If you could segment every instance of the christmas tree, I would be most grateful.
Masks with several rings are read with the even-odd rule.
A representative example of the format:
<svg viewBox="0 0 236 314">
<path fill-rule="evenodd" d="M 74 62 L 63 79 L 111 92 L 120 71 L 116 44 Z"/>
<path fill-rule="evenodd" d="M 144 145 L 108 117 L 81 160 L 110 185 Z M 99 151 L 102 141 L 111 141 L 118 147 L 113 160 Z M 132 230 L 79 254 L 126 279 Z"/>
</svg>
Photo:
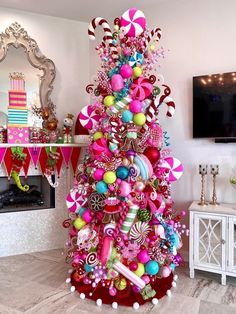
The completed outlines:
<svg viewBox="0 0 236 314">
<path fill-rule="evenodd" d="M 179 161 L 171 155 L 167 134 L 162 130 L 158 118 L 159 106 L 167 108 L 167 116 L 172 118 L 176 106 L 170 95 L 171 90 L 164 82 L 163 78 L 158 72 L 153 75 L 154 67 L 164 55 L 163 48 L 159 46 L 161 31 L 158 27 L 150 31 L 147 27 L 144 14 L 139 10 L 133 8 L 126 11 L 121 17 L 114 20 L 114 33 L 105 19 L 96 17 L 90 24 L 88 32 L 90 39 L 95 39 L 95 27 L 100 26 L 105 32 L 102 43 L 96 47 L 101 60 L 101 67 L 95 81 L 86 87 L 94 102 L 82 109 L 79 115 L 80 125 L 88 130 L 90 137 L 90 145 L 82 163 L 78 168 L 75 184 L 66 199 L 70 218 L 64 223 L 69 229 L 67 260 L 72 264 L 73 270 L 68 281 L 72 283 L 71 290 L 79 291 L 81 299 L 88 298 L 95 300 L 99 307 L 102 303 L 111 304 L 114 309 L 119 305 L 133 306 L 136 310 L 144 302 L 151 301 L 156 304 L 160 298 L 171 293 L 170 288 L 176 285 L 174 273 L 176 267 L 183 261 L 178 251 L 182 245 L 181 236 L 185 231 L 185 226 L 180 223 L 183 211 L 179 214 L 172 209 L 171 183 L 179 179 L 183 171 L 183 167 Z"/>
</svg>

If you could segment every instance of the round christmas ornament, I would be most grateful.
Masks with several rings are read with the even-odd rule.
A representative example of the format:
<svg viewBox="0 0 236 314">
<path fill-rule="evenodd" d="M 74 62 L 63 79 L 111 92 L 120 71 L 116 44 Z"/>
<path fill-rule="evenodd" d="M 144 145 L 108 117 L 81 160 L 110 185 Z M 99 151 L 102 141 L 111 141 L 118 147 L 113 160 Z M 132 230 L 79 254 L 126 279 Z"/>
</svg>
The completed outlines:
<svg viewBox="0 0 236 314">
<path fill-rule="evenodd" d="M 92 106 L 90 105 L 86 106 L 81 110 L 81 111 L 79 115 L 79 120 L 82 126 L 87 129 L 91 129 L 96 125 L 97 125 L 98 122 L 100 118 L 101 117 L 97 114 L 96 114 Z"/>
<path fill-rule="evenodd" d="M 79 126 L 89 133 L 89 145 L 77 170 L 73 188 L 67 198 L 69 217 L 62 225 L 69 228 L 67 246 L 66 262 L 71 263 L 72 270 L 66 282 L 71 283 L 71 292 L 78 292 L 80 299 L 92 299 L 96 305 L 110 304 L 114 310 L 121 306 L 129 306 L 136 310 L 147 301 L 157 305 L 159 299 L 171 294 L 171 289 L 175 286 L 174 275 L 175 269 L 183 261 L 178 251 L 182 245 L 181 235 L 187 234 L 185 225 L 180 222 L 183 214 L 174 209 L 171 194 L 171 183 L 179 178 L 183 171 L 183 166 L 175 157 L 171 157 L 168 134 L 162 131 L 159 109 L 163 104 L 167 105 L 167 117 L 173 115 L 175 106 L 170 89 L 159 72 L 160 66 L 155 70 L 154 67 L 164 55 L 163 49 L 157 42 L 161 37 L 161 31 L 158 27 L 150 31 L 146 26 L 145 17 L 141 11 L 133 8 L 125 12 L 121 18 L 116 18 L 112 28 L 103 17 L 94 18 L 90 23 L 88 32 L 91 39 L 95 39 L 95 28 L 101 26 L 104 32 L 103 41 L 97 45 L 96 49 L 101 61 L 101 66 L 97 76 L 86 89 L 94 103 L 82 109 L 78 119 Z"/>
<path fill-rule="evenodd" d="M 132 8 L 128 10 L 122 15 L 120 22 L 120 26 L 122 30 L 123 34 L 124 34 L 130 37 L 134 37 L 138 36 L 142 34 L 146 26 L 146 20 L 144 15 L 143 12 L 135 8 Z"/>
<path fill-rule="evenodd" d="M 172 157 L 168 157 L 164 159 L 160 167 L 160 171 L 163 172 L 168 171 L 168 180 L 171 182 L 173 182 L 177 180 L 182 176 L 183 172 L 183 166 L 180 161 L 176 158 Z"/>
</svg>

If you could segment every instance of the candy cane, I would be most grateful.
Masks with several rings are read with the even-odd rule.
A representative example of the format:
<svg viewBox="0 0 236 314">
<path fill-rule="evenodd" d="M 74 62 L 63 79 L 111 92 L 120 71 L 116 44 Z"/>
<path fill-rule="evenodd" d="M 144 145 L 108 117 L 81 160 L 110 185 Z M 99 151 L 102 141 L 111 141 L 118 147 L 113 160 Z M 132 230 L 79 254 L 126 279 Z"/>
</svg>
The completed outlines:
<svg viewBox="0 0 236 314">
<path fill-rule="evenodd" d="M 150 33 L 150 34 L 147 38 L 145 44 L 145 48 L 147 47 L 150 42 L 153 38 L 155 36 L 157 37 L 157 41 L 156 39 L 157 43 L 160 39 L 162 34 L 162 32 L 160 28 L 154 28 Z"/>
<path fill-rule="evenodd" d="M 147 131 L 149 127 L 149 123 L 152 121 L 156 114 L 157 110 L 157 106 L 155 102 L 150 100 L 149 105 L 147 108 L 146 115 L 146 122 L 144 126 L 142 127 Z"/>
<path fill-rule="evenodd" d="M 103 27 L 103 29 L 105 33 L 104 39 L 107 41 L 110 48 L 113 59 L 118 59 L 118 53 L 117 49 L 113 43 L 113 39 L 112 32 L 108 23 L 104 18 L 98 17 L 96 18 L 94 18 L 91 22 L 88 29 L 88 34 L 90 39 L 93 40 L 95 39 L 95 29 L 98 25 Z"/>
<path fill-rule="evenodd" d="M 173 100 L 170 96 L 165 97 L 161 104 L 160 105 L 163 103 L 165 103 L 167 105 L 168 109 L 166 114 L 168 117 L 172 117 L 174 115 L 175 111 L 175 104 Z"/>
<path fill-rule="evenodd" d="M 117 122 L 112 120 L 111 121 L 110 123 L 112 127 L 111 130 L 111 138 L 112 136 L 111 142 L 113 142 L 115 144 L 119 144 L 121 140 L 121 135 L 122 134 L 118 133 L 119 129 L 119 126 Z"/>
</svg>

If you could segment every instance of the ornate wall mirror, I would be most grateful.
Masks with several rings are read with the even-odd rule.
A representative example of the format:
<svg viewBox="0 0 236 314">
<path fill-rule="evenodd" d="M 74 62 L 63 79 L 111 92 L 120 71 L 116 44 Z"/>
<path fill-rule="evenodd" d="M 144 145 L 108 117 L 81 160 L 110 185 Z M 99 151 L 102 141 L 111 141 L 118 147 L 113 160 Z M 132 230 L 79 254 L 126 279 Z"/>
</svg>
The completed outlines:
<svg viewBox="0 0 236 314">
<path fill-rule="evenodd" d="M 42 126 L 42 118 L 45 121 L 44 113 L 47 112 L 46 121 L 55 120 L 55 107 L 51 100 L 50 95 L 53 88 L 53 82 L 55 78 L 55 66 L 52 60 L 49 59 L 42 54 L 35 40 L 31 38 L 25 30 L 16 22 L 7 28 L 4 32 L 0 34 L 0 104 L 2 113 L 7 113 L 8 99 L 8 92 L 10 88 L 10 83 L 9 74 L 15 72 L 19 72 L 24 74 L 27 94 L 27 105 L 29 109 L 29 125 L 35 124 L 38 126 Z"/>
</svg>

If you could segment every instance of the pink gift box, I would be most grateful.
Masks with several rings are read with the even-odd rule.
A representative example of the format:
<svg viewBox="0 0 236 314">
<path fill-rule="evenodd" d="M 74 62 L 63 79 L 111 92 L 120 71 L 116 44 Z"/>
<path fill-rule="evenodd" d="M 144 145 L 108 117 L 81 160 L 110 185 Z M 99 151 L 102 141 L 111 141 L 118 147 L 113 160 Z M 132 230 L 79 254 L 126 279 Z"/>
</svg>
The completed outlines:
<svg viewBox="0 0 236 314">
<path fill-rule="evenodd" d="M 22 144 L 29 143 L 29 128 L 27 127 L 14 127 L 8 126 L 7 130 L 8 136 L 7 134 L 8 139 L 8 143 L 15 144 Z"/>
</svg>

